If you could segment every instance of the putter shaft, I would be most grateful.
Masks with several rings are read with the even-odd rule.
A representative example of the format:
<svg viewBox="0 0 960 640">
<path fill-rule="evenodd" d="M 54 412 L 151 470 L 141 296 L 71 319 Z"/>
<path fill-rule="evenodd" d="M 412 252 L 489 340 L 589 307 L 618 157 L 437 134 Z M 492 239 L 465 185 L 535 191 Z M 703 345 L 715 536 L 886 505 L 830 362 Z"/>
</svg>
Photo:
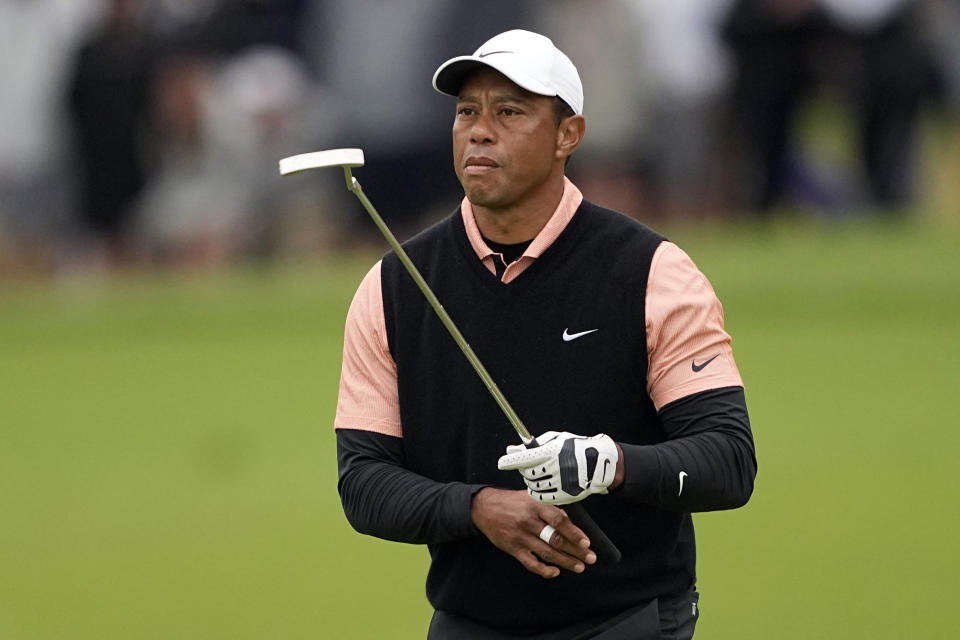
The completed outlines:
<svg viewBox="0 0 960 640">
<path fill-rule="evenodd" d="M 281 161 L 280 170 L 282 175 L 328 166 L 342 166 L 347 187 L 360 201 L 459 348 L 480 378 L 503 413 L 525 444 L 530 447 L 534 439 L 439 301 L 419 271 L 364 193 L 358 181 L 352 176 L 351 167 L 363 165 L 362 151 L 358 149 L 343 149 L 291 157 Z M 561 507 L 566 511 L 572 522 L 583 530 L 596 548 L 598 560 L 605 564 L 617 564 L 622 556 L 618 549 L 594 521 L 581 503 L 575 502 Z"/>
<path fill-rule="evenodd" d="M 494 399 L 525 444 L 531 442 L 533 438 L 491 376 L 454 323 L 407 254 L 364 193 L 358 181 L 353 177 L 349 167 L 343 167 L 348 189 L 356 195 L 427 300 L 462 352 L 491 394 Z"/>
</svg>

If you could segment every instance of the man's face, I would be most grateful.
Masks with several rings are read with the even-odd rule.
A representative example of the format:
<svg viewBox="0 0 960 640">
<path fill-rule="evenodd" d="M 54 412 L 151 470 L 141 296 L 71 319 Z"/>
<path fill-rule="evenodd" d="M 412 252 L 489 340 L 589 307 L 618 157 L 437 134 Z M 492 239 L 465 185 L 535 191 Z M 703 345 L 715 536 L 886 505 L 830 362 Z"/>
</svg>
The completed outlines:
<svg viewBox="0 0 960 640">
<path fill-rule="evenodd" d="M 453 132 L 453 143 L 455 170 L 467 196 L 473 205 L 493 210 L 504 210 L 524 205 L 526 201 L 537 198 L 554 170 L 562 170 L 563 158 L 558 156 L 558 131 L 553 108 L 553 98 L 533 94 L 521 88 L 498 72 L 486 69 L 471 74 L 460 89 Z"/>
</svg>

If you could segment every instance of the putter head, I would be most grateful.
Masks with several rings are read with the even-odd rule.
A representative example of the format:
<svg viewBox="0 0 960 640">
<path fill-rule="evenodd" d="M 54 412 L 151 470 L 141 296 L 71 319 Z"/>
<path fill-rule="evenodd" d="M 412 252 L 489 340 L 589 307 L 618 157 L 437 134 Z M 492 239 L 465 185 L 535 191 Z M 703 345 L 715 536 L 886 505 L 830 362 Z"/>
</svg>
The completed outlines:
<svg viewBox="0 0 960 640">
<path fill-rule="evenodd" d="M 364 166 L 364 158 L 362 149 L 356 148 L 344 148 L 301 154 L 284 158 L 279 161 L 280 174 L 284 176 L 308 170 L 338 166 L 343 168 L 347 188 L 353 192 L 357 187 L 356 181 L 351 174 L 351 167 Z"/>
<path fill-rule="evenodd" d="M 284 176 L 303 171 L 314 169 L 339 166 L 347 169 L 364 165 L 364 157 L 362 149 L 354 148 L 344 148 L 301 154 L 284 158 L 279 161 L 280 174 Z"/>
</svg>

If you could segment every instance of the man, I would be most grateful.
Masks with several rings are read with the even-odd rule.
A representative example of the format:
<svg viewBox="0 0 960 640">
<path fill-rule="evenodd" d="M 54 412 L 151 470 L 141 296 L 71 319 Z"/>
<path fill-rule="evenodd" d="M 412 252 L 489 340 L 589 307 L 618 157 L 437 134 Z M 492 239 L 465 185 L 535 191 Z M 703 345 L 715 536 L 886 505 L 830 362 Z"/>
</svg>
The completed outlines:
<svg viewBox="0 0 960 640">
<path fill-rule="evenodd" d="M 458 97 L 453 130 L 454 167 L 467 196 L 454 214 L 404 245 L 408 253 L 532 433 L 542 434 L 529 449 L 518 445 L 515 433 L 394 255 L 389 253 L 363 280 L 348 313 L 340 394 L 336 418 L 341 496 L 347 518 L 358 531 L 390 540 L 428 544 L 432 556 L 426 591 L 435 612 L 427 638 L 690 638 L 697 618 L 692 512 L 741 506 L 752 492 L 756 463 L 741 381 L 723 325 L 722 309 L 708 282 L 681 250 L 634 220 L 587 202 L 563 171 L 585 132 L 582 85 L 574 65 L 548 38 L 525 31 L 508 31 L 489 40 L 474 54 L 443 63 L 433 78 L 436 90 Z M 557 506 L 596 494 L 586 505 L 597 523 L 623 552 L 620 564 L 599 563 L 588 538 Z"/>
</svg>

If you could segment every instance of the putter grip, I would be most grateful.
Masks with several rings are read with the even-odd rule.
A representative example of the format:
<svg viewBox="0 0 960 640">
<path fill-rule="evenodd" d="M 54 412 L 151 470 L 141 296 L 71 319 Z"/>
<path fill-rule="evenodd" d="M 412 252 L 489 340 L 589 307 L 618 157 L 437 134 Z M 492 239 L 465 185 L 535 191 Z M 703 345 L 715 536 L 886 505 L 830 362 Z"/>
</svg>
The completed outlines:
<svg viewBox="0 0 960 640">
<path fill-rule="evenodd" d="M 591 547 L 597 555 L 598 563 L 610 565 L 617 564 L 621 559 L 621 552 L 598 526 L 580 502 L 565 505 L 562 507 L 567 513 L 573 523 L 577 526 L 587 535 L 591 542 Z"/>
</svg>

